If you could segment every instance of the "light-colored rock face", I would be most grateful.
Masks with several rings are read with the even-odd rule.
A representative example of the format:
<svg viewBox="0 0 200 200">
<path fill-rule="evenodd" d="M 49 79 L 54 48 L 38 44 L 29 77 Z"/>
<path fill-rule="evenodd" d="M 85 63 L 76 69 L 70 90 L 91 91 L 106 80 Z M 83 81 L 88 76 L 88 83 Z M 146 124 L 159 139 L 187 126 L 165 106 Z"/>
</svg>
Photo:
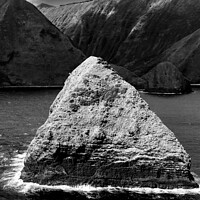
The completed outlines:
<svg viewBox="0 0 200 200">
<path fill-rule="evenodd" d="M 177 67 L 175 67 L 172 63 L 168 62 L 163 62 L 159 64 L 156 67 L 151 70 L 146 74 L 142 78 L 146 80 L 145 90 L 149 92 L 172 93 L 186 93 L 191 92 L 191 90 L 189 82 L 184 78 L 182 74 Z"/>
<path fill-rule="evenodd" d="M 43 9 L 42 12 L 60 29 L 66 34 L 70 36 L 74 43 L 78 47 L 88 56 L 92 55 L 99 56 L 112 63 L 117 65 L 124 66 L 135 73 L 138 76 L 142 76 L 162 61 L 166 60 L 159 60 L 162 53 L 176 42 L 200 28 L 200 0 L 194 0 L 190 1 L 186 0 L 115 0 L 95 0 L 90 2 L 72 5 L 63 6 L 51 9 Z M 192 81 L 200 81 L 199 74 L 198 78 L 192 77 Z M 188 76 L 186 72 L 184 76 Z"/>
<path fill-rule="evenodd" d="M 65 36 L 53 25 L 31 4 L 23 0 L 0 0 L 0 73 L 4 74 L 7 79 L 0 79 L 0 86 L 5 85 L 62 85 L 70 72 L 84 60 L 84 56 L 82 52 L 74 47 L 66 36 Z"/>
<path fill-rule="evenodd" d="M 144 186 L 168 188 L 181 187 L 197 187 L 190 172 L 190 158 L 173 134 L 149 108 L 148 104 L 143 100 L 133 86 L 127 83 L 112 70 L 110 65 L 98 58 L 94 57 L 90 57 L 77 68 L 72 73 L 66 81 L 64 87 L 55 100 L 51 107 L 49 116 L 45 124 L 38 129 L 36 136 L 30 145 L 28 149 L 24 168 L 21 176 L 23 180 L 46 184 L 56 185 L 63 184 L 67 185 L 86 184 L 88 183 L 96 186 L 126 186 L 124 187 Z"/>
</svg>

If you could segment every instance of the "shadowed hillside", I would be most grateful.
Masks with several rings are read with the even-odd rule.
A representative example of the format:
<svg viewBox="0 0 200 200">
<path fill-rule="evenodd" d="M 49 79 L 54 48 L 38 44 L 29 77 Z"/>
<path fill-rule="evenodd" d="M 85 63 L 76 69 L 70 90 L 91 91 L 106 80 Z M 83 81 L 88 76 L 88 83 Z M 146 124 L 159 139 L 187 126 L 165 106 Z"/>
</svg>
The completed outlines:
<svg viewBox="0 0 200 200">
<path fill-rule="evenodd" d="M 70 72 L 85 59 L 82 52 L 74 47 L 71 43 L 69 39 L 65 36 L 50 22 L 31 4 L 23 0 L 0 0 L 0 74 L 3 74 L 0 78 L 0 86 L 21 85 L 31 86 L 32 85 L 37 85 L 41 86 L 46 85 L 62 85 Z"/>
<path fill-rule="evenodd" d="M 43 3 L 45 4 L 54 5 L 59 5 L 71 3 L 83 1 L 85 0 L 26 0 L 35 5 L 39 5 Z"/>
<path fill-rule="evenodd" d="M 175 43 L 200 28 L 200 4 L 199 0 L 187 1 L 189 0 L 124 0 L 93 0 L 95 1 L 72 5 L 62 6 L 55 8 L 41 10 L 61 31 L 70 36 L 74 44 L 82 50 L 87 56 L 91 55 L 100 56 L 114 64 L 124 66 L 133 72 L 138 76 L 142 76 L 162 61 L 161 54 Z M 183 74 L 193 82 L 200 82 L 200 78 L 190 77 L 187 73 Z"/>
<path fill-rule="evenodd" d="M 198 29 L 198 30 L 191 34 L 174 44 L 165 52 L 164 53 L 163 60 L 167 60 L 175 64 L 186 77 L 187 75 L 188 80 L 193 83 L 199 82 L 200 78 L 200 29 Z"/>
<path fill-rule="evenodd" d="M 41 10 L 42 9 L 44 9 L 53 8 L 54 6 L 48 4 L 42 3 L 38 5 L 37 8 Z"/>
</svg>

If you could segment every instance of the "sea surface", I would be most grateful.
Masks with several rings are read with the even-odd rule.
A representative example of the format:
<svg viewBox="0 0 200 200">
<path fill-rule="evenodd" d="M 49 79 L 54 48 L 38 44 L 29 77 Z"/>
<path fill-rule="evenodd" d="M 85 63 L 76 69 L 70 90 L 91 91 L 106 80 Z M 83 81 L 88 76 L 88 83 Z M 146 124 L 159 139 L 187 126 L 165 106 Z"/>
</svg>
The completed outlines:
<svg viewBox="0 0 200 200">
<path fill-rule="evenodd" d="M 23 161 L 26 149 L 36 133 L 37 128 L 44 123 L 48 116 L 49 108 L 58 93 L 61 89 L 13 90 L 0 90 L 0 181 L 0 200 L 41 200 L 90 199 L 119 199 L 150 200 L 154 199 L 165 200 L 171 199 L 176 200 L 200 200 L 200 189 L 188 190 L 179 189 L 171 190 L 165 190 L 145 188 L 146 189 L 136 188 L 114 188 L 110 187 L 104 188 L 94 188 L 90 186 L 81 186 L 73 188 L 67 186 L 53 187 L 42 186 L 32 183 L 24 183 L 19 179 L 20 171 L 23 166 Z M 153 95 L 141 93 L 141 96 L 149 103 L 150 107 L 174 133 L 186 150 L 190 155 L 192 159 L 192 171 L 196 174 L 195 177 L 200 175 L 200 89 L 195 88 L 193 93 L 185 95 Z"/>
</svg>

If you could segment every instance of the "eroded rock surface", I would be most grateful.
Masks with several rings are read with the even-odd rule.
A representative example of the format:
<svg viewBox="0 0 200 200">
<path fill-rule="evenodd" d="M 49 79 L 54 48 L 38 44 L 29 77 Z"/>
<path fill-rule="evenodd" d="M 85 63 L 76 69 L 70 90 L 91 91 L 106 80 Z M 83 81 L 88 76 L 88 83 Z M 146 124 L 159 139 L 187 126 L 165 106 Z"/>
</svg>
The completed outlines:
<svg viewBox="0 0 200 200">
<path fill-rule="evenodd" d="M 183 75 L 176 66 L 169 62 L 163 62 L 159 64 L 156 67 L 151 70 L 146 74 L 142 77 L 146 80 L 145 89 L 145 91 L 151 92 L 168 93 L 179 93 L 179 94 L 183 93 L 187 93 L 191 92 L 191 88 L 189 82 L 190 81 L 187 81 Z"/>
<path fill-rule="evenodd" d="M 39 12 L 37 8 L 24 0 L 0 0 L 0 72 L 5 77 L 0 79 L 0 86 L 17 85 L 62 85 L 70 72 L 82 62 L 85 58 L 82 52 L 73 46 L 68 38 L 61 33 L 58 29 Z"/>
<path fill-rule="evenodd" d="M 160 60 L 161 54 L 175 43 L 200 28 L 200 0 L 194 0 L 191 1 L 185 0 L 103 0 L 94 0 L 94 1 L 72 5 L 62 6 L 51 9 L 43 9 L 42 12 L 61 30 L 66 34 L 70 36 L 74 44 L 78 47 L 88 56 L 92 55 L 99 56 L 112 63 L 122 66 L 126 66 L 129 70 L 134 72 L 138 76 L 142 76 L 162 61 L 166 60 Z M 184 75 L 191 78 L 191 82 L 200 82 L 199 76 L 200 72 L 197 70 L 191 76 L 190 65 L 185 65 L 185 71 Z M 177 63 L 173 63 L 178 67 Z"/>
<path fill-rule="evenodd" d="M 21 177 L 24 181 L 31 181 L 36 183 L 54 185 L 66 185 L 89 184 L 96 186 L 116 186 L 131 187 L 138 186 L 142 187 L 146 186 L 150 187 L 173 188 L 179 187 L 188 188 L 198 187 L 193 178 L 190 172 L 191 159 L 174 135 L 150 109 L 148 105 L 140 96 L 136 89 L 124 80 L 113 70 L 111 66 L 101 59 L 94 57 L 90 57 L 72 72 L 66 81 L 64 87 L 51 106 L 49 116 L 45 124 L 38 129 L 36 136 L 28 148 L 23 170 Z"/>
</svg>

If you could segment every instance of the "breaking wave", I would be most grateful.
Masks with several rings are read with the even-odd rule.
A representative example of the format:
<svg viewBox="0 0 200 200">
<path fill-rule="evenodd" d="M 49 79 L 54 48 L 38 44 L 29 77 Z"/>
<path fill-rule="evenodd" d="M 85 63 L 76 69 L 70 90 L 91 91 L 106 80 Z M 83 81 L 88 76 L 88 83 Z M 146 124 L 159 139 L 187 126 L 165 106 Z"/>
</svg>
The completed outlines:
<svg viewBox="0 0 200 200">
<path fill-rule="evenodd" d="M 200 199 L 200 188 L 190 189 L 170 189 L 148 188 L 133 188 L 111 187 L 112 186 L 106 187 L 95 187 L 88 185 L 81 185 L 74 187 L 63 185 L 54 186 L 42 185 L 30 182 L 24 182 L 20 178 L 22 170 L 24 166 L 24 160 L 26 153 L 20 154 L 15 156 L 11 161 L 10 169 L 4 172 L 0 181 L 3 185 L 5 190 L 16 192 L 20 194 L 27 196 L 42 195 L 47 197 L 41 199 L 54 199 L 52 194 L 55 193 L 59 200 L 62 199 L 57 196 L 58 194 L 64 196 L 62 194 L 69 195 L 70 193 L 70 199 L 108 199 L 104 197 L 107 196 L 113 195 L 117 195 L 120 197 L 119 194 L 123 195 L 127 197 L 127 195 L 133 197 L 131 196 L 137 195 L 137 199 L 141 199 L 138 197 L 141 195 L 147 195 L 145 199 L 166 199 L 164 198 L 160 198 L 164 195 L 168 195 L 174 199 L 187 199 L 189 198 L 182 198 L 186 195 L 195 197 L 190 199 Z M 200 178 L 194 174 L 197 183 L 200 184 Z M 121 198 L 117 198 L 114 200 L 123 198 L 121 195 Z M 74 198 L 71 198 L 72 195 L 74 195 Z M 50 194 L 50 196 L 47 195 Z M 143 199 L 145 198 L 140 198 Z"/>
</svg>

